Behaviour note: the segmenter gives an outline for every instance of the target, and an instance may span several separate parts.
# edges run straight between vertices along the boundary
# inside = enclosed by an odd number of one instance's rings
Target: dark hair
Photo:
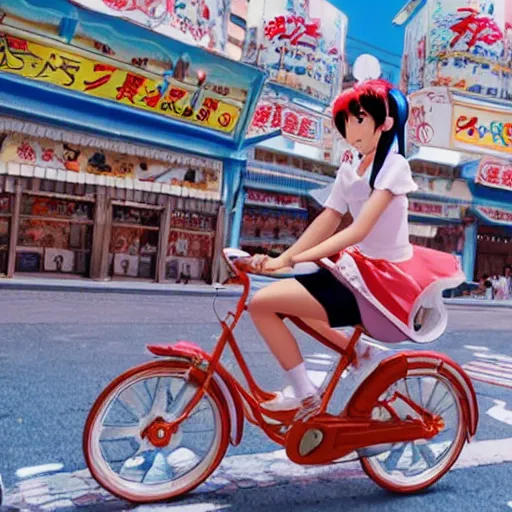
[[[358,116],[363,108],[373,119],[377,129],[383,125],[387,116],[393,118],[393,126],[389,131],[383,132],[379,141],[370,178],[370,186],[373,190],[377,176],[383,165],[396,138],[399,152],[404,157],[405,155],[405,129],[409,114],[409,107],[407,99],[403,93],[384,80],[370,80],[358,84],[352,89],[344,91],[336,100],[333,106],[333,117],[335,126],[344,138],[346,137],[346,125],[349,115]]]

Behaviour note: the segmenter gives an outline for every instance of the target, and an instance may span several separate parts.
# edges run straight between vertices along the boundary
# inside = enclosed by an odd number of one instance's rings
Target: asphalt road
[[[213,297],[195,297],[63,292],[36,292],[1,290],[0,295],[0,387],[2,394],[0,405],[0,472],[8,489],[19,482],[17,470],[53,463],[62,464],[62,471],[68,473],[85,468],[81,447],[83,425],[90,406],[107,383],[125,370],[151,358],[145,349],[147,343],[168,343],[180,339],[196,341],[208,350],[212,347],[219,329],[213,309]],[[512,468],[510,464],[477,466],[452,472],[427,495],[399,499],[381,491],[369,480],[357,475],[342,483],[325,482],[322,486],[288,481],[277,487],[239,490],[229,495],[219,495],[205,509],[204,498],[193,497],[172,510],[254,510],[246,505],[250,502],[269,510],[293,510],[304,511],[343,510],[409,510],[420,506],[426,510],[507,510],[512,499],[510,487]],[[452,307],[448,332],[428,349],[447,353],[461,364],[471,364],[477,353],[484,351],[512,362],[512,310],[506,309]],[[508,410],[512,417],[512,391],[507,387],[477,382],[477,387],[481,418],[477,441],[512,438],[512,421],[506,421]],[[279,389],[284,383],[283,375],[247,319],[240,324],[237,334],[248,363],[259,381],[270,389]],[[253,428],[246,427],[244,441],[240,447],[230,449],[228,455],[246,455],[276,451],[278,447]],[[316,354],[325,349],[301,335],[301,345],[305,354]],[[217,309],[222,313],[235,303],[235,299],[217,299]],[[110,509],[125,510],[125,505],[113,503]],[[512,364],[510,374],[501,374],[500,379],[512,378]],[[498,414],[486,414],[491,409]]]

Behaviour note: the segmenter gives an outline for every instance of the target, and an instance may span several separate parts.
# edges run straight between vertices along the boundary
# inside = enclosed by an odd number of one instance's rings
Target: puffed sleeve
[[[348,212],[348,205],[344,195],[343,189],[342,178],[343,166],[338,170],[336,178],[333,184],[329,195],[327,199],[324,204],[324,207],[333,209],[340,213],[340,214],[344,214]]]
[[[409,163],[401,154],[390,154],[379,172],[375,181],[374,188],[378,190],[388,190],[395,195],[405,195],[416,191],[418,188],[412,177],[412,174]]]

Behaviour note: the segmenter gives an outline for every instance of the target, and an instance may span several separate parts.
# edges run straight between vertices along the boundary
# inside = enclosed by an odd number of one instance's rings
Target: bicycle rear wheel
[[[229,443],[229,414],[223,397],[211,386],[206,390],[205,395],[187,419],[180,424],[176,432],[167,435],[160,422],[171,422],[179,416],[194,395],[200,383],[191,380],[187,372],[191,365],[185,362],[162,360],[145,364],[130,370],[113,381],[103,392],[94,404],[86,422],[83,441],[84,454],[88,467],[98,483],[114,495],[133,502],[144,503],[168,500],[188,492],[202,483],[218,466],[225,454]]]
[[[366,474],[380,486],[390,491],[400,493],[414,493],[431,486],[446,474],[457,460],[465,443],[467,429],[464,418],[461,398],[449,380],[432,368],[417,369],[414,374],[397,380],[381,395],[372,412],[372,418],[384,421],[391,419],[390,413],[378,403],[388,401],[397,391],[433,414],[441,416],[445,426],[438,435],[431,439],[425,439],[391,445],[388,450],[374,456],[361,458],[361,463]],[[401,399],[391,405],[401,419],[408,417],[419,417],[417,413]]]

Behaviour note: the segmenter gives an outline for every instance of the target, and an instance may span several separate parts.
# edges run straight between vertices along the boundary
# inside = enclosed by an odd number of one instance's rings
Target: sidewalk
[[[242,290],[241,286],[227,285],[208,285],[201,282],[193,282],[189,284],[159,283],[146,281],[124,280],[98,281],[83,279],[50,278],[30,277],[16,277],[12,279],[0,278],[0,289],[39,291],[65,291],[99,293],[137,293],[153,295],[192,295],[205,296],[217,294],[226,297],[239,297]],[[454,298],[452,299],[445,299],[445,303],[449,305],[475,307],[512,308],[512,300],[501,301],[466,298]],[[257,289],[266,285],[271,280],[261,277],[253,277],[253,288]]]

